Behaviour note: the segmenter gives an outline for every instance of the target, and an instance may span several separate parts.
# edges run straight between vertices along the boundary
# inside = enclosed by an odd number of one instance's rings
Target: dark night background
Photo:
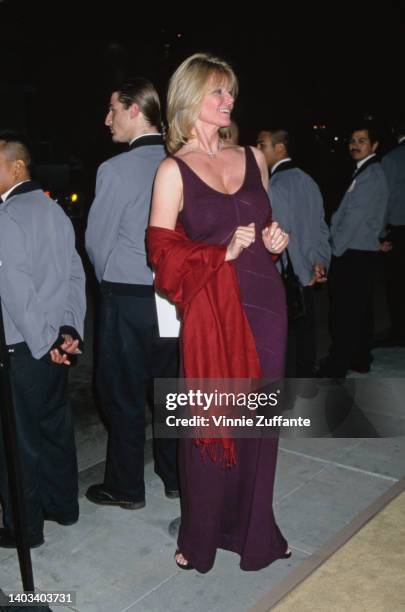
[[[156,7],[148,14],[142,11],[137,3],[118,2],[107,5],[74,2],[54,3],[0,0],[1,38],[0,127],[25,130],[40,152],[55,161],[74,161],[81,171],[90,202],[98,163],[121,150],[111,144],[109,134],[103,124],[110,93],[115,83],[130,75],[147,76],[155,83],[164,99],[168,78],[182,60],[195,51],[211,51],[225,57],[233,66],[240,80],[240,94],[233,114],[241,129],[241,144],[254,144],[258,129],[284,124],[295,133],[297,161],[318,180],[326,198],[326,210],[334,209],[351,168],[344,141],[349,129],[358,118],[372,117],[381,129],[381,152],[393,144],[392,128],[405,111],[404,63],[405,57],[405,3],[388,1],[374,5],[364,2],[307,3],[303,6],[268,4],[245,4],[244,12],[239,14],[229,5],[188,4],[177,13]],[[327,127],[314,130],[314,125]]]

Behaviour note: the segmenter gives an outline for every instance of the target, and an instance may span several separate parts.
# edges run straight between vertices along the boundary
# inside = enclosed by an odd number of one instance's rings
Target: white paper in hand
[[[155,291],[155,297],[159,331],[159,335],[161,338],[174,337],[179,337],[180,327],[180,322],[177,316],[177,312],[175,306]]]

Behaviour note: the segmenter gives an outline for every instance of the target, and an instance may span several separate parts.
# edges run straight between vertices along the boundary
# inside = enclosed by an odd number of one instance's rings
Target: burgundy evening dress
[[[185,439],[179,441],[179,465],[181,489],[181,525],[178,538],[178,547],[188,561],[200,572],[208,572],[214,564],[217,547],[237,553],[241,556],[240,567],[244,570],[258,570],[267,566],[286,552],[287,544],[275,521],[272,507],[278,443],[278,438],[236,439],[237,465],[224,470],[220,464],[207,458],[203,461],[193,440]],[[269,220],[271,209],[268,196],[262,184],[261,175],[252,150],[245,147],[246,163],[244,180],[240,188],[233,194],[226,194],[209,187],[180,157],[173,157],[178,163],[183,182],[184,204],[179,218],[189,239],[213,245],[225,245],[229,243],[237,226],[245,226],[252,222],[256,225],[256,241],[234,261],[242,303],[255,341],[263,379],[283,378],[287,327],[284,287],[269,252],[265,249],[260,233]]]

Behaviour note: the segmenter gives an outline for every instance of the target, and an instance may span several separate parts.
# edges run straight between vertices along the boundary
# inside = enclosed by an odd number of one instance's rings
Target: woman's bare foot
[[[177,553],[175,556],[175,559],[177,563],[183,566],[187,566],[188,564],[188,562],[181,553]]]
[[[182,554],[179,550],[176,550],[174,557],[177,565],[182,569],[188,570],[189,569],[194,569],[194,568],[187,560]]]

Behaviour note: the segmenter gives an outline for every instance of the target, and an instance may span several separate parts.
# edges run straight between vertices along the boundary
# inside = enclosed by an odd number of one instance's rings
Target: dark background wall
[[[388,1],[376,6],[368,2],[307,3],[303,6],[268,4],[265,12],[263,5],[245,3],[244,12],[237,15],[230,4],[188,4],[176,14],[173,6],[169,12],[153,6],[145,13],[136,3],[119,2],[102,8],[101,4],[87,3],[86,10],[93,16],[84,18],[84,2],[18,2],[14,0],[0,0],[1,37],[0,126],[22,129],[54,158],[80,160],[86,173],[89,190],[93,188],[95,169],[102,160],[118,151],[103,124],[110,92],[116,82],[129,75],[144,75],[154,80],[164,100],[169,76],[183,59],[194,52],[204,50],[220,54],[231,62],[240,79],[240,93],[234,116],[240,127],[242,144],[254,144],[258,129],[281,124],[291,127],[296,137],[296,158],[318,180],[327,198],[327,206],[332,209],[351,166],[346,151],[345,135],[359,117],[372,116],[381,127],[381,151],[392,146],[392,127],[405,110],[403,77],[405,54],[405,15],[403,2]],[[314,125],[327,126],[314,130]]]

